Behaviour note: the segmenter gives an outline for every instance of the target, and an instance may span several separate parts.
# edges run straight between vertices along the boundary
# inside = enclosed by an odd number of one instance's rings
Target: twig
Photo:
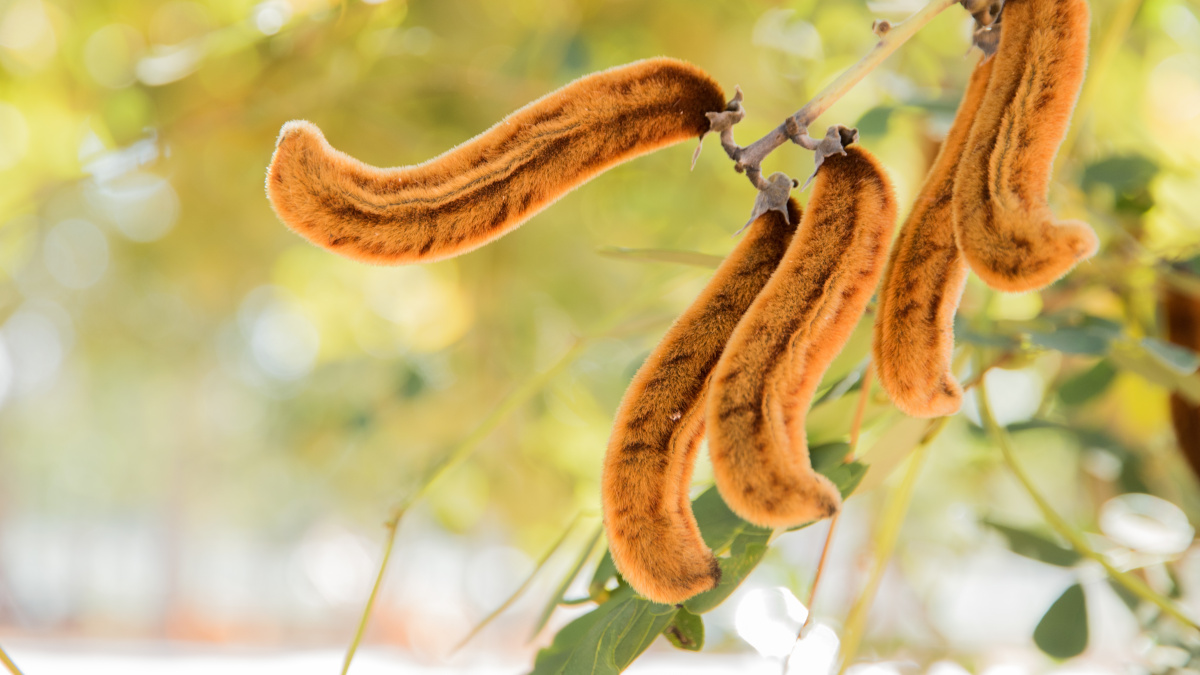
[[[925,450],[944,429],[950,420],[948,415],[930,421],[917,445],[907,473],[885,510],[886,518],[877,537],[875,562],[870,577],[848,616],[843,637],[843,660],[839,675],[849,666],[860,644],[867,614],[894,548],[896,537],[910,498],[913,481]],[[992,369],[1002,365],[1013,357],[1010,353],[1004,353],[985,367],[980,368],[976,374],[962,385],[964,391],[968,391],[981,384],[984,375]]]
[[[527,381],[510,395],[469,435],[461,441],[439,462],[431,468],[414,492],[395,509],[392,516],[386,523],[386,542],[381,562],[372,590],[364,607],[357,629],[346,654],[341,673],[346,675],[367,627],[376,597],[383,581],[395,540],[398,525],[406,511],[446,474],[466,460],[481,442],[510,414],[529,400],[551,380],[577,359],[589,343],[588,338],[579,338],[569,351],[553,366]]]
[[[22,675],[20,670],[3,649],[4,648],[0,647],[0,664],[2,662],[11,675]]]
[[[431,467],[417,487],[393,512],[392,516],[386,523],[386,541],[383,555],[374,585],[365,605],[355,634],[348,648],[341,673],[346,674],[365,632],[375,600],[382,583],[395,540],[398,525],[404,514],[444,476],[468,458],[482,441],[510,414],[523,405],[579,357],[594,340],[615,335],[621,322],[635,311],[642,309],[661,294],[664,290],[656,285],[648,285],[630,300],[604,318],[590,335],[577,338],[573,346],[553,366],[529,379],[502,401],[474,431],[451,449],[443,459]]]
[[[760,190],[761,163],[769,154],[789,140],[810,150],[817,150],[822,142],[808,135],[808,126],[902,45],[941,12],[956,4],[960,0],[932,0],[928,5],[900,24],[893,25],[886,22],[876,22],[874,29],[881,39],[861,60],[844,72],[798,111],[765,136],[746,147],[738,146],[734,140],[732,128],[733,122],[720,123],[713,119],[713,131],[720,131],[722,147],[735,163],[735,170],[746,173]],[[743,114],[739,90],[727,113],[715,113],[740,119]]]
[[[1200,625],[1170,600],[1157,593],[1135,576],[1114,567],[1105,556],[1091,547],[1082,534],[1073,528],[1049,503],[1036,489],[1029,476],[1017,462],[1008,435],[999,425],[991,411],[985,383],[980,381],[977,399],[981,418],[989,434],[993,437],[1010,469],[1040,510],[1047,523],[1080,554],[1100,564],[1112,579],[1140,598],[1157,606],[1165,613],[1194,629],[1200,630]]]
[[[583,513],[579,513],[571,520],[566,528],[550,548],[545,552],[522,584],[504,601],[481,621],[451,650],[451,654],[458,652],[480,632],[496,618],[505,611],[526,591],[538,574],[557,550],[562,546],[581,518]]]

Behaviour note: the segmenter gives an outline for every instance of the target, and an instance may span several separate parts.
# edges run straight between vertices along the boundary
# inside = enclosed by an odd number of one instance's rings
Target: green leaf
[[[593,611],[578,618],[559,631],[551,645],[538,652],[531,675],[614,675],[625,669],[636,657],[642,653],[665,628],[677,611],[675,607],[654,603],[636,596],[628,586],[622,586],[608,601]]]
[[[1064,327],[1051,332],[1033,332],[1029,334],[1031,343],[1042,348],[1054,350],[1068,354],[1093,355],[1103,355],[1108,349],[1110,338],[1105,332],[1088,327]]]
[[[895,109],[891,106],[881,105],[872,108],[864,113],[854,125],[863,136],[867,136],[871,135],[880,136],[886,134],[888,130],[890,118]]]
[[[1200,367],[1200,355],[1188,348],[1151,337],[1145,337],[1140,342],[1142,346],[1161,361],[1171,367],[1181,375],[1189,375],[1195,373]]]
[[[1049,564],[1064,567],[1073,566],[1083,558],[1078,553],[1071,549],[1063,547],[1041,534],[1005,525],[985,519],[983,523],[997,531],[1006,538],[1012,551],[1021,555]]]
[[[758,532],[744,532],[735,539],[731,547],[731,552],[728,557],[719,559],[722,574],[720,582],[716,588],[697,595],[684,602],[684,608],[693,613],[700,614],[710,611],[726,600],[765,556],[771,531],[760,528],[754,528]]]
[[[736,537],[744,532],[758,531],[770,534],[770,529],[756,527],[743,520],[731,511],[720,496],[716,487],[712,486],[693,501],[692,507],[705,544],[718,555],[731,547]]]
[[[679,609],[663,632],[664,636],[677,648],[688,651],[699,651],[703,648],[705,635],[703,621],[701,617],[684,609]]]
[[[1062,659],[1071,658],[1083,652],[1087,645],[1089,636],[1086,607],[1086,599],[1081,584],[1076,583],[1067,589],[1048,609],[1035,629],[1033,636],[1036,645],[1045,653],[1055,658]]]
[[[955,341],[961,343],[968,343],[985,347],[993,347],[1003,349],[1010,349],[1019,345],[1013,337],[1004,335],[978,333],[960,316],[956,316],[954,326]]]
[[[825,471],[820,471],[837,486],[843,500],[847,499],[858,486],[867,472],[869,466],[856,461],[846,464],[842,464]]]
[[[1142,341],[1123,340],[1113,342],[1109,354],[1113,362],[1119,367],[1136,373],[1149,381],[1164,387],[1179,394],[1195,405],[1200,405],[1200,374],[1182,374],[1173,366],[1162,358],[1149,351]]]
[[[624,260],[644,262],[662,262],[716,269],[724,259],[722,256],[713,255],[690,251],[663,249],[639,249],[609,246],[598,249],[597,253],[603,256]]]
[[[1107,158],[1090,165],[1085,169],[1081,183],[1083,190],[1088,192],[1101,185],[1110,187],[1115,198],[1113,208],[1117,211],[1139,214],[1146,212],[1155,204],[1149,185],[1160,170],[1156,163],[1142,155],[1128,155]]]
[[[1115,191],[1128,193],[1147,188],[1158,172],[1158,167],[1155,162],[1142,155],[1130,155],[1110,157],[1091,164],[1085,168],[1080,185],[1086,192],[1099,185],[1111,186]]]
[[[810,460],[813,469],[820,473],[825,473],[842,463],[851,448],[850,443],[838,441],[819,445],[809,448]]]
[[[1059,388],[1058,393],[1061,400],[1068,405],[1079,405],[1088,401],[1103,393],[1115,378],[1116,370],[1109,360],[1101,359],[1092,368],[1065,381]]]

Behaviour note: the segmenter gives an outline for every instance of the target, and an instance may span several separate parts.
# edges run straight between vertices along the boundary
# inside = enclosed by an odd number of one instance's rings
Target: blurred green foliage
[[[533,555],[548,546],[575,512],[597,507],[600,465],[613,412],[631,375],[666,327],[706,281],[712,257],[727,253],[755,195],[710,139],[694,172],[687,169],[693,147],[673,147],[611,170],[497,242],[460,258],[419,267],[375,269],[306,245],[276,220],[263,194],[264,173],[281,123],[299,117],[318,123],[334,147],[381,167],[421,162],[478,133],[512,110],[582,74],[660,53],[690,60],[746,94],[747,117],[736,133],[746,143],[770,129],[870,47],[872,18],[902,19],[915,3],[595,0],[435,1],[229,0],[2,0],[0,18],[0,521],[27,513],[78,519],[149,518],[177,536],[207,528],[245,530],[267,541],[290,541],[330,513],[371,530],[419,477],[512,391],[639,293],[654,293],[654,306],[633,311],[500,427],[428,497],[434,518],[449,532],[501,537]],[[1092,530],[1101,504],[1122,491],[1151,491],[1200,516],[1200,493],[1175,449],[1166,411],[1169,390],[1200,397],[1193,355],[1161,342],[1160,283],[1198,289],[1194,273],[1170,264],[1200,252],[1200,9],[1184,0],[1094,0],[1092,70],[1049,196],[1058,215],[1092,222],[1105,244],[1101,254],[1044,292],[1002,297],[971,281],[961,306],[959,344],[1011,357],[1004,366],[1032,389],[991,388],[1031,406],[1009,406],[1015,440],[1061,513]],[[952,8],[813,125],[856,122],[909,203],[951,118],[969,71],[967,17]],[[921,550],[962,553],[989,537],[989,528],[947,532],[944,515],[952,506],[1017,527],[1039,522],[968,417],[959,416],[937,443],[907,526],[905,564],[916,579],[933,569]],[[869,339],[868,318],[830,372],[808,433],[814,443],[845,442]],[[904,458],[904,419],[875,394],[865,416],[863,462],[891,468]],[[769,169],[807,176],[812,156],[786,147],[771,157]],[[1078,615],[1083,599],[1064,595],[1044,621]],[[926,661],[946,651],[928,644],[897,648]],[[1015,530],[1003,530],[1017,552],[1056,544],[1013,540]],[[1046,651],[1065,656],[1079,644],[1067,636]],[[887,474],[883,469],[862,487],[868,502]],[[685,251],[676,255],[622,255],[621,249]],[[696,635],[694,624],[675,618],[681,635]],[[655,616],[653,638],[672,619]]]

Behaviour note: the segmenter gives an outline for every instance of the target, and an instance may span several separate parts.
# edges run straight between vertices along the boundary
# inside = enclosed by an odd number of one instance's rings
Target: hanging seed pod
[[[1008,0],[1003,9],[999,46],[994,59],[992,75],[956,175],[953,200],[957,242],[972,270],[989,286],[1002,291],[1019,292],[1039,289],[1060,278],[1080,261],[1094,254],[1099,244],[1090,226],[1078,221],[1055,222],[1046,200],[1054,158],[1062,142],[1083,81],[1087,57],[1088,9],[1085,0]]]
[[[520,109],[480,135],[427,162],[413,166],[385,169],[370,166],[332,148],[315,125],[300,120],[283,126],[267,175],[266,192],[279,218],[293,230],[318,245],[351,258],[373,263],[394,264],[433,261],[467,252],[505,234],[571,190],[612,166],[659,148],[705,134],[710,124],[705,113],[725,110],[724,93],[712,78],[695,66],[675,59],[653,58],[586,76]]]
[[[966,282],[968,268],[955,242],[952,203],[955,172],[961,160],[973,121],[987,89],[993,61],[988,59],[975,68],[954,121],[910,212],[896,239],[878,297],[872,356],[880,383],[900,411],[915,417],[937,417],[955,413],[961,405],[962,389],[953,374],[951,361],[954,342],[953,322]]]
[[[701,294],[673,325],[636,374],[619,407],[605,459],[602,482],[602,503],[609,546],[616,567],[635,590],[652,601],[673,604],[716,586],[721,576],[717,561],[703,541],[690,507],[689,488],[697,451],[704,432],[704,405],[710,374],[737,323],[776,269],[801,218],[795,201],[789,204],[790,215],[771,210],[755,220],[739,246],[728,256]]]
[[[808,208],[781,264],[739,323],[714,371],[708,403],[709,446],[717,487],[730,509],[749,522],[766,527],[786,527],[830,516],[840,508],[840,493],[831,481],[811,469],[804,422],[813,394],[828,366],[846,342],[865,309],[882,272],[896,215],[896,201],[892,187],[878,161],[854,144],[843,153],[830,155],[818,170]]]

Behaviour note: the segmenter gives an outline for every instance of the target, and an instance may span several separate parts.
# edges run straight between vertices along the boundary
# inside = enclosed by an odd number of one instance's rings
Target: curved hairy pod
[[[616,164],[667,145],[703,135],[710,128],[706,113],[725,110],[725,95],[713,79],[694,65],[668,58],[653,58],[583,77],[517,111],[478,136],[429,161],[413,166],[385,169],[370,166],[332,148],[313,124],[297,120],[283,126],[268,172],[266,189],[273,208],[284,224],[316,244],[360,261],[397,264],[437,260],[467,252],[507,233],[569,191]]]
[[[952,203],[955,173],[967,143],[973,121],[988,86],[993,60],[988,60],[975,67],[953,124],[893,246],[878,298],[873,343],[873,359],[880,383],[898,408],[913,417],[937,417],[955,413],[961,405],[962,389],[952,372],[953,322],[966,282],[968,267],[956,245],[953,222]]]
[[[701,294],[673,325],[636,374],[619,407],[606,454],[602,480],[602,499],[605,527],[613,560],[625,579],[645,598],[672,605],[715,586],[721,577],[717,560],[703,541],[691,510],[688,491],[695,459],[704,428],[704,403],[710,374],[737,323],[777,267],[801,218],[795,201],[790,202],[790,215],[771,210],[754,221],[743,241],[728,256]]]
[[[843,347],[865,309],[882,272],[896,215],[896,201],[892,187],[878,161],[854,144],[841,155],[830,155],[818,170],[808,209],[782,263],[736,328],[714,372],[708,402],[709,447],[717,486],[728,507],[748,522],[767,527],[786,527],[830,516],[840,508],[840,493],[831,481],[812,470],[806,439],[805,419],[812,396],[830,362]]]
[[[1094,254],[1099,244],[1091,227],[1080,221],[1055,222],[1046,200],[1053,159],[1063,139],[1085,75],[1088,35],[1088,8],[1085,0],[1010,0],[1004,5],[999,47],[994,59],[992,77],[976,118],[957,174],[954,195],[957,242],[972,270],[993,289],[1014,292],[1035,290],[1055,281],[1081,260]]]

